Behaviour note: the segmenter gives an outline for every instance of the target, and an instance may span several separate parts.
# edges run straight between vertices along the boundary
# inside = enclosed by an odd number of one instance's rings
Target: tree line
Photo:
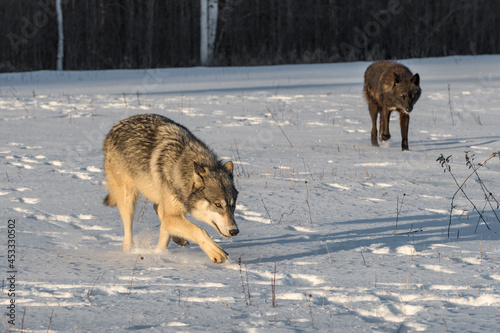
[[[500,0],[390,0],[384,1],[358,0],[219,0],[215,42],[209,64],[216,66],[253,65],[330,62],[448,56],[452,55],[500,53]],[[64,69],[74,70],[173,67],[200,65],[200,0],[61,0],[63,17],[64,47]],[[0,72],[25,71],[48,69],[56,69],[58,41],[58,32],[55,0],[1,0],[0,5]]]

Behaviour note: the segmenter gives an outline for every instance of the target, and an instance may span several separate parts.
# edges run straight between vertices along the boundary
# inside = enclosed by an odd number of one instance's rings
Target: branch
[[[493,158],[499,156],[500,156],[500,152],[495,152],[488,158],[482,163],[479,163],[477,167],[473,165],[473,156],[469,157],[468,152],[466,152],[466,165],[473,170],[471,174],[470,173],[460,185],[451,170],[449,162],[451,155],[445,158],[442,154],[436,161],[438,161],[444,169],[448,171],[452,177],[458,187],[452,198],[450,211],[449,218],[448,233],[448,237],[450,236],[450,232],[452,215],[453,210],[455,206],[454,203],[456,196],[459,192],[462,192],[464,196],[469,202],[472,206],[474,211],[478,213],[480,222],[482,220],[488,229],[491,230],[484,217],[482,213],[468,196],[465,192],[463,188],[468,180],[475,174],[485,195],[485,196],[496,218],[500,223],[500,219],[496,213],[488,198],[491,196],[496,203],[498,208],[500,206],[499,202],[495,199],[492,193],[488,190],[479,176],[477,171]]]

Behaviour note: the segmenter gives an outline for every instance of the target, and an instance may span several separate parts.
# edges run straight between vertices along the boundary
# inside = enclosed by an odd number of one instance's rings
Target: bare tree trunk
[[[153,33],[154,11],[154,0],[148,0],[147,3],[147,28],[146,32],[145,51],[145,62],[144,66],[149,68],[152,67],[152,55]]]
[[[208,61],[208,0],[200,0],[200,60],[202,65],[206,65]]]
[[[63,16],[62,11],[61,0],[56,0],[56,10],[57,14],[58,30],[58,45],[57,60],[57,64],[56,68],[59,72],[63,70],[64,45],[64,41],[63,22]]]
[[[200,0],[200,59],[202,65],[208,65],[212,59],[215,45],[216,30],[217,26],[218,10],[218,0]]]
[[[124,39],[123,43],[124,47],[124,51],[121,62],[120,68],[133,68],[139,64],[139,62],[134,53],[134,44],[137,40],[134,28],[134,13],[136,9],[135,1],[131,0],[126,0],[124,7]]]
[[[207,42],[208,54],[207,54],[209,63],[212,60],[215,46],[216,32],[217,28],[218,14],[218,0],[208,0],[208,38]]]

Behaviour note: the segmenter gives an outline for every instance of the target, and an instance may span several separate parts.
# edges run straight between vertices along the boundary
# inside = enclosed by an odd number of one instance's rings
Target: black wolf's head
[[[234,214],[238,192],[234,186],[233,177],[233,163],[229,162],[215,168],[204,167],[194,162],[193,174],[194,178],[193,192],[190,198],[189,213],[195,218],[213,226],[223,237],[231,237],[237,235],[239,231],[234,218]]]
[[[410,77],[398,75],[397,73],[394,73],[394,84],[391,93],[391,99],[395,107],[405,113],[410,113],[413,109],[413,107],[419,98],[421,94],[421,89],[419,85],[420,80],[418,73]]]

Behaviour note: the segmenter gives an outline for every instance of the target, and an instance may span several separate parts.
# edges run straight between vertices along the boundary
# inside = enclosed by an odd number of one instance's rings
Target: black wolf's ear
[[[226,162],[223,166],[226,169],[232,174],[233,174],[233,162],[231,161]]]
[[[419,79],[419,75],[418,73],[416,74],[409,80],[417,86],[419,86],[420,78]]]
[[[400,81],[400,77],[397,73],[393,72],[394,78],[394,85],[395,85],[399,84],[401,80]]]
[[[207,169],[201,166],[197,163],[193,161],[194,173],[194,188],[197,189],[203,188],[205,186],[203,177],[205,177],[208,173]]]

